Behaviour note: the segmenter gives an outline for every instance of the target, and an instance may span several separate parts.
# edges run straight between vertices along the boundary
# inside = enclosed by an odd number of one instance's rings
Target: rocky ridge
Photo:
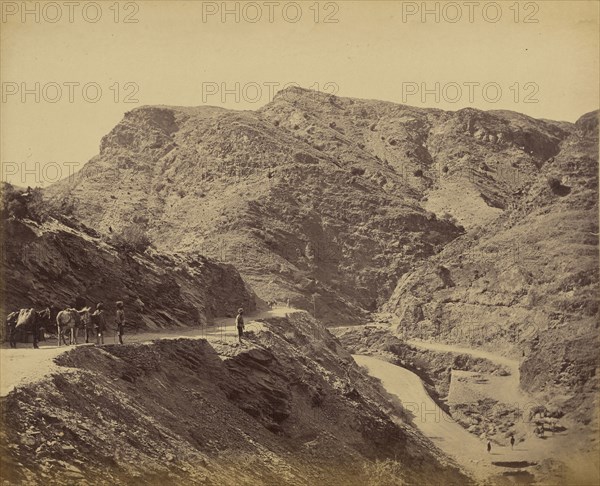
[[[398,408],[374,380],[365,375],[335,338],[305,313],[291,313],[287,318],[265,319],[262,330],[250,335],[244,346],[218,341],[210,343],[202,339],[169,340],[120,346],[78,347],[56,358],[62,368],[38,383],[18,388],[1,401],[6,425],[1,432],[3,476],[14,484],[63,484],[66,480],[83,484],[157,484],[165,481],[192,484],[320,484],[353,485],[366,484],[376,475],[393,484],[471,484],[469,480],[401,415],[394,412]]]
[[[525,390],[543,394],[547,400],[572,411],[579,411],[589,419],[594,417],[597,384],[598,310],[598,113],[583,116],[577,123],[575,132],[561,143],[559,152],[541,167],[539,176],[529,187],[515,208],[503,214],[486,226],[479,227],[456,239],[417,269],[404,275],[385,308],[398,317],[397,332],[404,337],[434,338],[438,341],[486,349],[494,349],[524,360],[521,369],[521,385]]]

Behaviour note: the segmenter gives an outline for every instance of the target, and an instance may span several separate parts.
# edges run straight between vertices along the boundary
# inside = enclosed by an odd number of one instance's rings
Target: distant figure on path
[[[240,308],[236,317],[235,323],[238,331],[238,335],[240,344],[242,343],[242,339],[244,328],[243,312],[243,308]]]
[[[511,432],[510,438],[511,450],[513,449],[515,441],[514,435]]]
[[[104,344],[104,332],[106,329],[106,319],[104,313],[104,307],[102,303],[98,303],[96,307],[96,311],[92,314],[96,333],[97,337],[97,344]]]
[[[125,323],[125,319],[123,307],[123,301],[116,301],[116,318],[117,330],[119,338],[119,343],[123,345],[123,338]]]
[[[487,445],[487,452],[489,453],[491,452],[492,444],[491,446],[491,442],[488,438]]]

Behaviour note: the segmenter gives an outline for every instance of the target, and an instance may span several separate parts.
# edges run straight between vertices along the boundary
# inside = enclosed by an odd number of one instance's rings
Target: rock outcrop
[[[540,172],[521,197],[518,204],[487,225],[476,228],[447,245],[444,250],[401,279],[386,308],[399,317],[398,333],[409,337],[434,338],[439,341],[495,350],[520,358],[525,357],[521,372],[522,387],[529,391],[543,393],[548,401],[557,396],[570,411],[579,410],[590,419],[596,388],[597,353],[591,352],[598,347],[598,306],[599,284],[598,237],[598,113],[583,116],[576,124],[574,132],[560,144],[560,150],[540,168]]]
[[[64,220],[70,227],[52,218],[41,224],[26,220],[4,220],[2,299],[0,318],[4,322],[9,312],[27,307],[63,309],[69,306],[94,306],[103,301],[109,316],[114,315],[116,300],[125,302],[128,329],[132,330],[207,325],[216,316],[233,316],[240,305],[251,311],[256,308],[255,297],[233,266],[219,263],[204,257],[167,256],[155,251],[146,253],[126,252],[115,248],[85,226]],[[109,318],[109,327],[114,324]]]

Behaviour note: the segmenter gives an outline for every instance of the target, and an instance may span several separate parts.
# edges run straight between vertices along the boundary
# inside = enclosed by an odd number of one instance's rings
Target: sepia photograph
[[[0,0],[0,253],[0,486],[600,486],[600,362],[599,205],[600,0],[397,1]]]

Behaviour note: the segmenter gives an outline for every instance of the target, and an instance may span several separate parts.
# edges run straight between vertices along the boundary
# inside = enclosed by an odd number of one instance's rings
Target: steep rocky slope
[[[514,203],[572,130],[572,125],[537,120],[512,112],[485,112],[469,109],[452,112],[417,108],[385,102],[337,97],[292,87],[279,93],[272,102],[256,112],[240,112],[211,107],[141,107],[125,114],[124,119],[101,140],[100,151],[78,174],[51,187],[47,192],[51,198],[74,205],[75,216],[104,234],[134,221],[145,227],[157,249],[207,255],[234,264],[262,299],[286,301],[312,311],[326,322],[357,321],[386,302],[400,277],[462,233],[463,228],[485,223]]]
[[[196,258],[167,256],[151,250],[143,254],[121,251],[102,240],[97,233],[79,224],[63,219],[70,227],[52,218],[41,224],[28,220],[7,219],[3,225],[2,266],[3,270],[0,318],[4,322],[7,314],[20,308],[53,306],[56,310],[71,306],[94,305],[103,301],[109,316],[114,315],[116,300],[125,301],[128,329],[150,329],[179,326],[192,326],[206,324],[215,316],[234,315],[240,305],[251,311],[256,305],[255,296],[232,266],[218,263],[201,256]]]
[[[334,157],[344,167],[358,166],[366,171],[364,176],[377,182],[390,192],[401,190],[410,196],[420,198],[426,208],[441,216],[448,212],[466,227],[484,223],[498,215],[499,211],[513,204],[521,189],[534,179],[543,163],[557,153],[560,142],[573,130],[570,124],[538,120],[510,111],[482,111],[469,108],[454,112],[419,108],[387,102],[336,97],[294,88],[283,92],[260,111],[279,126],[284,126],[297,138]]]
[[[262,329],[242,347],[221,342],[210,344],[204,340],[173,340],[134,345],[75,348],[57,359],[62,368],[40,382],[17,389],[1,402],[6,425],[1,432],[3,477],[13,484],[163,484],[167,483],[221,485],[286,484],[363,485],[377,477],[385,484],[471,484],[429,441],[420,436],[409,422],[390,418],[396,407],[375,381],[367,377],[342,347],[323,327],[304,313],[293,313],[289,317],[264,320]]]
[[[405,336],[432,338],[440,341],[499,350],[525,359],[522,365],[521,382],[523,389],[542,394],[549,401],[581,414],[588,421],[595,417],[598,355],[598,112],[583,116],[576,124],[574,132],[561,143],[559,152],[540,168],[540,175],[530,185],[514,209],[506,212],[486,226],[477,228],[452,242],[418,269],[402,277],[386,309],[399,316],[398,332]]]
[[[397,337],[422,338],[486,349],[521,359],[521,388],[597,433],[598,265],[598,112],[586,115],[574,124],[533,119],[513,112],[466,109],[454,112],[338,97],[295,88],[280,92],[272,103],[253,113],[209,107],[144,107],[133,110],[101,141],[100,152],[77,174],[45,191],[50,205],[74,217],[39,224],[17,218],[5,219],[3,282],[3,315],[19,306],[71,305],[83,297],[89,302],[128,300],[128,318],[136,328],[206,323],[212,316],[232,314],[239,305],[253,309],[256,297],[240,276],[265,300],[279,300],[309,310],[325,323],[357,322],[379,307],[395,316]],[[154,483],[170,481],[223,484],[235,483],[363,484],[381,461],[391,461],[392,484],[426,484],[441,478],[444,459],[406,423],[400,426],[388,418],[393,406],[386,395],[362,375],[336,341],[312,319],[295,317],[269,321],[247,349],[198,341],[77,349],[60,359],[65,369],[37,384],[14,391],[2,404],[10,425],[3,438],[3,466],[18,483],[41,477],[49,484],[65,477],[90,482],[102,471],[108,483]],[[388,351],[418,372],[439,396],[447,392],[448,369],[488,368],[487,362],[413,350],[398,339],[372,331],[366,338],[369,353]],[[132,224],[144,230],[153,245],[143,253],[121,251],[105,242]]]

